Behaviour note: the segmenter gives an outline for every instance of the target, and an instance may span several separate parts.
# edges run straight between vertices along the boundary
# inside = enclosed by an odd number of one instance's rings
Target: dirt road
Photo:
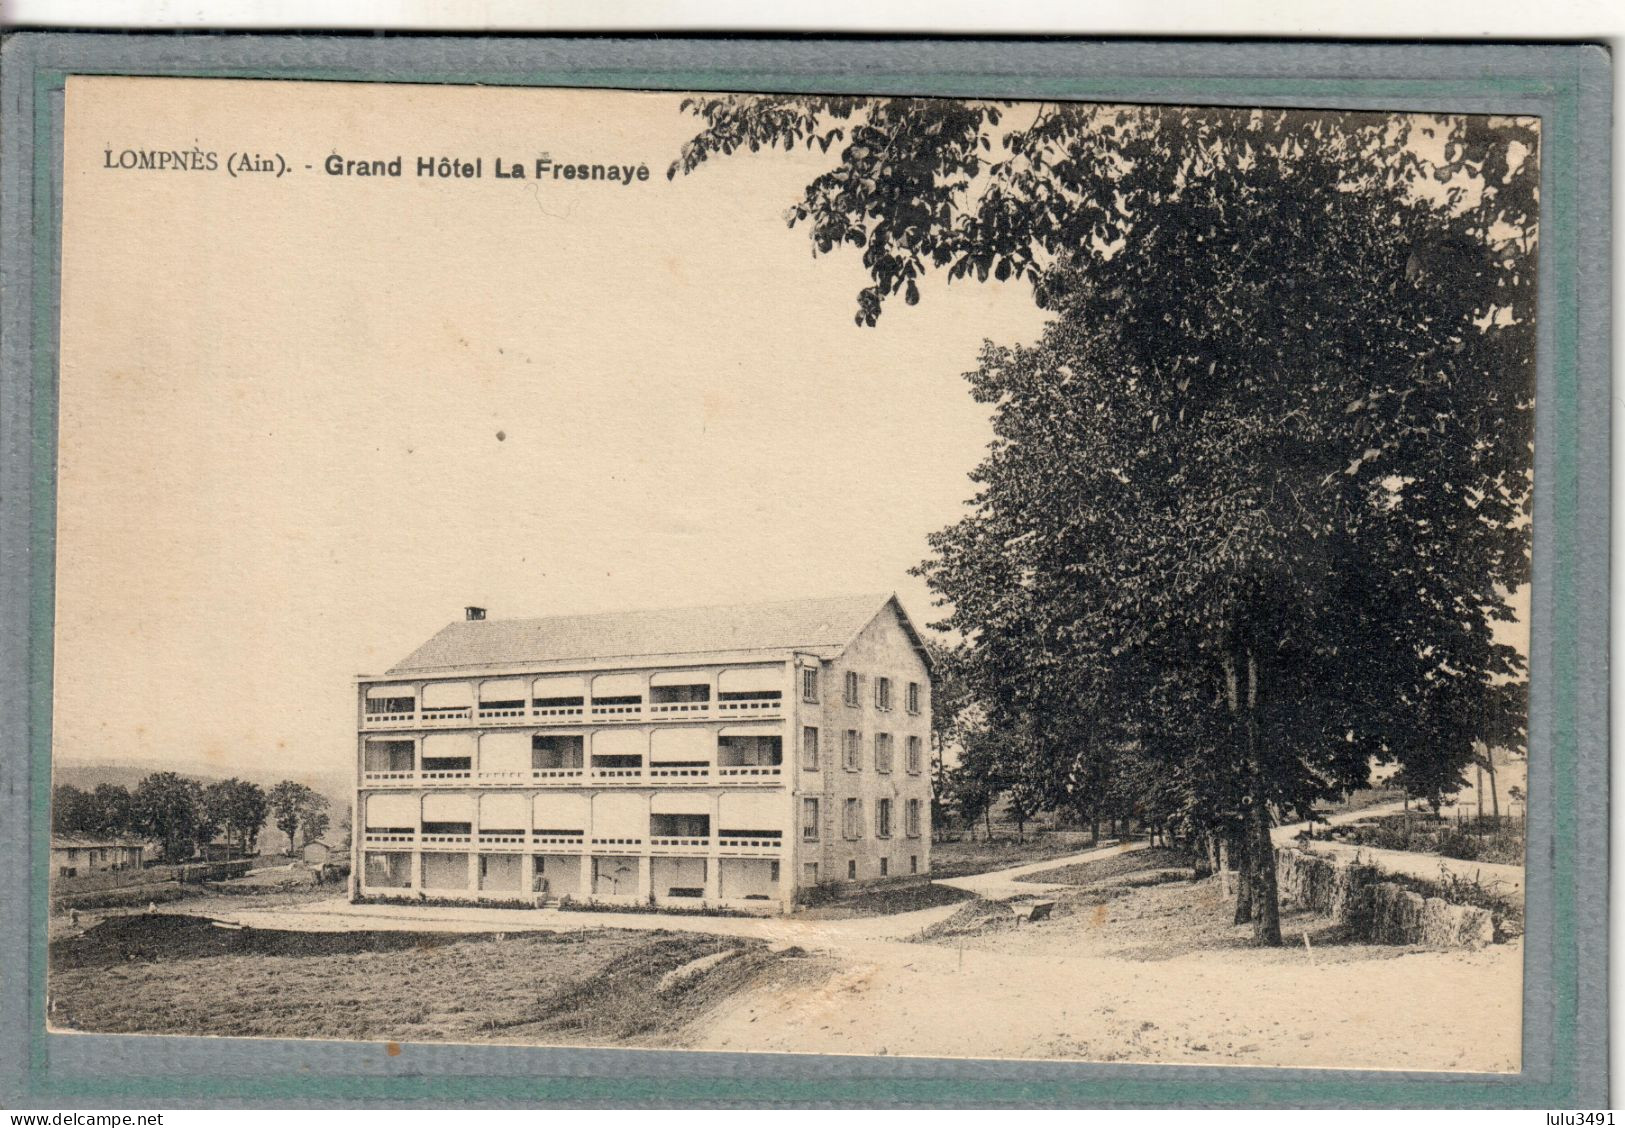
[[[823,984],[759,990],[730,999],[701,1022],[688,1041],[693,1048],[894,1055],[1484,1071],[1516,1071],[1520,1058],[1522,944],[1516,942],[1475,952],[1442,952],[1368,946],[1302,947],[1301,935],[1322,922],[1286,921],[1291,946],[1273,951],[1250,948],[1241,934],[1193,950],[1180,938],[1159,945],[1157,938],[1179,928],[1164,918],[1189,912],[1205,891],[1189,885],[1134,893],[1152,907],[1120,925],[1113,915],[1135,912],[1135,902],[1114,902],[1089,913],[957,941],[909,943],[854,939],[840,948],[842,970]]]

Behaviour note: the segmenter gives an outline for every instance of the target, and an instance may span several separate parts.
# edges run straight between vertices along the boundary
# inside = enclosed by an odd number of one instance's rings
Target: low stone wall
[[[1450,948],[1480,948],[1494,941],[1494,916],[1485,908],[1455,904],[1438,897],[1425,897],[1394,882],[1383,881],[1383,872],[1375,866],[1348,863],[1291,846],[1276,849],[1278,891],[1282,900],[1327,916],[1335,923],[1346,926],[1355,937],[1379,943]]]
[[[1445,948],[1480,948],[1494,942],[1494,920],[1490,911],[1481,907],[1458,905],[1437,897],[1428,898],[1392,883],[1383,882],[1373,888],[1372,939],[1380,943],[1415,944]]]

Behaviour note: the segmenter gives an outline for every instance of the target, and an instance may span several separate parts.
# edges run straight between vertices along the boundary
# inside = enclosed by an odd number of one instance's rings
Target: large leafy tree
[[[328,815],[324,814],[329,804],[326,798],[304,784],[293,781],[284,780],[272,787],[267,797],[272,819],[287,840],[286,852],[291,855],[297,851],[300,827],[311,827],[320,819],[320,828],[305,837],[305,842],[313,841],[326,828]]]
[[[817,254],[857,247],[871,280],[858,296],[857,321],[872,325],[893,296],[918,302],[922,277],[1025,279],[1054,319],[1035,347],[987,349],[971,378],[973,395],[993,408],[995,435],[968,517],[933,537],[924,572],[972,654],[967,666],[993,725],[1043,733],[1051,792],[1076,796],[1078,780],[1157,767],[1156,817],[1229,840],[1251,879],[1237,908],[1264,943],[1280,942],[1269,828],[1273,813],[1309,813],[1317,799],[1362,782],[1370,757],[1396,760],[1419,795],[1457,786],[1478,735],[1506,727],[1523,658],[1494,639],[1490,624],[1513,617],[1507,594],[1527,581],[1537,136],[1529,121],[1335,113],[739,95],[688,102],[705,123],[671,171],[692,171],[717,154],[801,144],[836,150],[835,162],[790,208],[789,223],[807,225]]]
[[[211,818],[225,834],[229,842],[245,855],[251,852],[266,820],[269,808],[266,792],[258,784],[234,778],[210,784],[204,791],[205,803]]]
[[[193,855],[197,847],[211,841],[218,828],[207,808],[202,785],[195,780],[170,772],[157,772],[142,779],[131,796],[135,826],[144,836],[161,844],[164,861],[171,863],[183,862]]]

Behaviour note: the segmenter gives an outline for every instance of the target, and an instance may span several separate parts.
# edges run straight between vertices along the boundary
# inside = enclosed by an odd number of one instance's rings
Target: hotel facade
[[[791,911],[801,888],[930,872],[930,661],[923,642],[895,596],[873,596],[522,620],[491,620],[474,607],[385,674],[357,678],[355,893],[362,897],[549,903],[708,905],[772,912]]]

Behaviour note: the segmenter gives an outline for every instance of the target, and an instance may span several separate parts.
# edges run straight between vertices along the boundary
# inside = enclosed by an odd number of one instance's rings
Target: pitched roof
[[[127,839],[101,839],[67,835],[52,835],[51,842],[51,849],[121,848],[144,848],[144,844],[141,840]]]
[[[511,620],[454,621],[387,672],[399,674],[477,666],[504,667],[578,660],[801,650],[832,656],[842,650],[895,597],[888,594],[862,595],[788,601]]]

